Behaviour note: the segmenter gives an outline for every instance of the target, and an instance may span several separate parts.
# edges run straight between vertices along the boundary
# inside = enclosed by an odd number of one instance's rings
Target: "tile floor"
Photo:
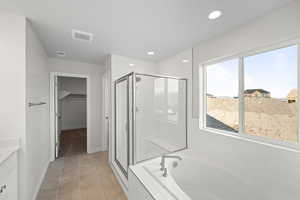
[[[102,152],[91,154],[79,153],[80,150],[69,144],[69,148],[65,152],[64,156],[51,163],[50,164],[38,195],[37,200],[127,200],[127,199],[107,162],[108,158],[107,152]],[[71,149],[76,151],[69,150]]]

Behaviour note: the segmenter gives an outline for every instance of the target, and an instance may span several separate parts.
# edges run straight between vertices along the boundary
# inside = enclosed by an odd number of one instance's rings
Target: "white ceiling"
[[[56,50],[66,50],[66,58],[91,63],[102,63],[106,55],[111,54],[115,54],[156,61],[175,54],[181,51],[191,47],[202,41],[232,29],[237,26],[245,23],[254,18],[262,15],[271,10],[281,6],[292,0],[0,0],[0,10],[11,12],[17,14],[26,16],[30,19],[44,46],[49,56],[54,57]],[[94,34],[94,41],[90,43],[72,40],[71,32],[73,28]],[[214,21],[209,21],[207,17],[209,12],[217,9],[222,10],[224,14],[223,17]],[[155,52],[155,56],[148,56],[146,52],[150,50]]]

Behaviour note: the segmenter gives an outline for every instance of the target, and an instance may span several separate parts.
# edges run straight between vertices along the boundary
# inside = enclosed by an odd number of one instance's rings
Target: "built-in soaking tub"
[[[129,186],[130,200],[143,200],[147,199],[162,200],[279,200],[283,198],[283,196],[294,197],[286,199],[296,200],[295,197],[299,197],[299,191],[295,194],[286,193],[295,189],[298,187],[294,185],[292,186],[283,185],[280,182],[272,185],[272,180],[260,179],[262,180],[257,180],[247,174],[242,174],[234,172],[234,170],[227,170],[223,167],[215,164],[209,160],[204,158],[193,156],[185,151],[175,154],[183,157],[182,161],[171,159],[165,159],[168,167],[168,176],[163,178],[163,173],[160,169],[160,164],[161,158],[154,159],[131,167],[131,175],[129,178]],[[138,193],[143,189],[137,187],[138,184],[142,185],[146,192]],[[276,185],[283,190],[282,191],[274,189],[274,185]],[[139,181],[135,182],[130,180],[135,178]],[[262,181],[268,185],[265,185],[259,181]],[[288,195],[283,195],[284,193]]]

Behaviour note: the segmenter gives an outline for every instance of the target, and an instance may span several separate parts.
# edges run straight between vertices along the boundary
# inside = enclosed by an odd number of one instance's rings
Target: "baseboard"
[[[74,127],[70,128],[66,128],[60,130],[62,131],[70,131],[83,129],[87,129],[87,127]]]
[[[93,153],[99,152],[106,151],[108,150],[106,149],[102,146],[98,146],[94,147],[88,148],[87,153],[90,153],[88,154]]]
[[[49,160],[46,164],[46,165],[43,170],[43,172],[38,183],[38,186],[37,184],[36,190],[33,196],[33,200],[36,200],[40,189],[42,185],[44,179],[46,175],[50,162]]]
[[[112,163],[109,163],[110,166],[114,174],[117,179],[117,180],[121,186],[126,196],[128,197],[128,189],[124,182],[123,182],[121,177],[119,175],[117,171]]]

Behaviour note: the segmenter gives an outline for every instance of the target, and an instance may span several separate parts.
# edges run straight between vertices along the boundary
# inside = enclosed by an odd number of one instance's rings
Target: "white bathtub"
[[[215,165],[207,160],[202,159],[196,160],[194,156],[190,156],[183,153],[179,154],[183,157],[183,161],[175,161],[171,159],[168,159],[168,177],[162,177],[162,171],[158,170],[157,163],[154,163],[144,166],[144,169],[166,189],[174,199],[183,200],[254,200],[265,199],[255,193],[255,189],[248,184],[242,178],[234,176],[233,174]]]
[[[280,182],[272,185],[272,180],[266,179],[257,180],[254,177],[247,174],[242,174],[225,168],[214,163],[208,159],[196,157],[198,155],[192,155],[185,152],[175,153],[183,158],[183,161],[175,161],[172,159],[167,159],[168,173],[167,177],[162,176],[163,173],[160,169],[160,158],[144,162],[132,168],[135,174],[143,185],[151,195],[153,200],[236,200],[282,200],[283,196],[288,197],[289,200],[298,200],[299,195],[299,191],[294,190],[294,193],[291,194],[290,186],[284,185]],[[278,190],[273,186],[278,184]],[[294,185],[292,189],[298,187]],[[265,185],[264,183],[269,183]]]
[[[168,179],[172,179],[170,182],[174,181],[180,189],[188,198],[186,199],[199,200],[254,200],[265,199],[255,193],[255,189],[248,184],[240,177],[236,177],[231,173],[207,161],[203,160],[195,160],[195,158],[183,155],[183,161],[178,163],[177,167],[173,167],[173,161],[170,162],[168,167],[169,169],[169,175]],[[172,193],[176,193],[171,186],[167,189]]]

